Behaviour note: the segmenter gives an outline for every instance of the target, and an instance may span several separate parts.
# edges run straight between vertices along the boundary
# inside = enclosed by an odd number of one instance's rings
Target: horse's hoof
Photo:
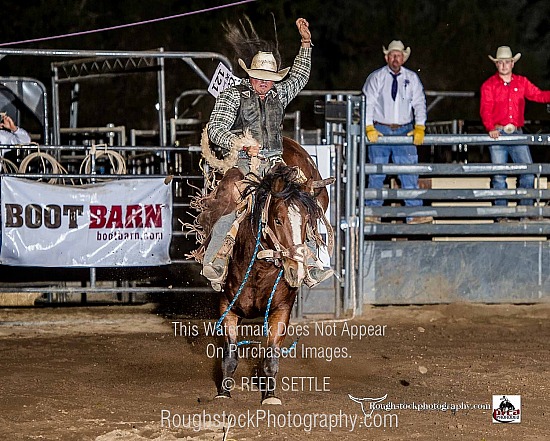
[[[261,404],[264,405],[282,405],[282,402],[279,398],[275,397],[270,397],[263,399]]]
[[[231,396],[230,392],[221,392],[215,396],[215,399],[230,399],[231,397]]]

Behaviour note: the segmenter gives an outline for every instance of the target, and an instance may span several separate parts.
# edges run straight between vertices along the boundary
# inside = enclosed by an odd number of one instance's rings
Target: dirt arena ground
[[[0,309],[0,440],[9,440],[251,440],[255,439],[276,440],[448,440],[547,440],[550,390],[549,323],[550,305],[452,305],[369,308],[362,318],[347,322],[293,321],[292,331],[304,333],[298,343],[296,356],[282,360],[278,384],[283,406],[260,406],[259,392],[248,390],[247,383],[257,361],[252,357],[240,362],[232,400],[215,399],[216,357],[211,352],[216,339],[205,335],[205,320],[159,314],[154,305],[98,307]],[[492,395],[521,395],[521,424],[492,424]],[[400,405],[400,409],[370,409],[350,399],[349,394],[360,399],[388,396],[380,403]],[[355,331],[372,332],[360,338],[351,334]],[[174,335],[174,320],[183,335]]]

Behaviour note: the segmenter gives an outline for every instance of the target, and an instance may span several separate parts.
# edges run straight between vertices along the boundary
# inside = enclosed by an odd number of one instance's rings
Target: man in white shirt
[[[27,131],[21,128],[16,126],[12,118],[4,113],[0,113],[0,156],[3,156],[8,149],[2,149],[1,145],[29,144],[31,140],[30,136]]]
[[[369,143],[368,150],[369,162],[373,164],[389,164],[390,155],[395,164],[418,164],[417,145],[423,144],[425,127],[427,117],[426,102],[423,86],[417,74],[402,66],[410,56],[410,47],[405,48],[402,42],[394,40],[389,45],[387,49],[383,46],[383,51],[387,65],[371,73],[366,80],[362,90],[366,97],[366,133]],[[402,135],[413,135],[413,144],[401,145],[377,145],[378,138],[385,135],[395,136]],[[403,174],[399,176],[402,189],[418,189],[418,175]],[[368,188],[382,188],[385,175],[369,175]],[[407,223],[429,223],[434,219],[425,215],[420,217],[407,217]],[[422,206],[422,200],[404,200],[406,206]],[[383,200],[368,200],[364,202],[368,206],[382,206]],[[366,217],[367,222],[379,222],[381,218],[375,217]]]

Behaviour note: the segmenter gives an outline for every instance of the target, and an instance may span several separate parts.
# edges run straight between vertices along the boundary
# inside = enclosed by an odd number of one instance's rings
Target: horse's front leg
[[[234,385],[233,376],[238,364],[237,339],[237,326],[239,319],[237,315],[230,311],[224,319],[222,324],[224,332],[224,337],[223,354],[221,363],[222,375],[222,381],[218,388],[218,394],[215,398],[231,398],[230,392]]]
[[[269,404],[278,405],[282,404],[281,400],[275,396],[276,377],[279,369],[279,355],[281,352],[281,347],[284,341],[286,334],[286,329],[289,322],[291,311],[290,309],[278,309],[270,314],[268,319],[269,331],[267,342],[268,353],[263,362],[263,370],[265,378],[263,383],[265,386],[262,390],[262,404]]]

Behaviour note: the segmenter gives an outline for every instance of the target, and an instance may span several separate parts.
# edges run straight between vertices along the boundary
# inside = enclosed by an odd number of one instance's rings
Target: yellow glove
[[[373,125],[370,125],[366,127],[366,135],[370,143],[375,143],[378,141],[378,137],[383,135],[375,129]]]
[[[425,130],[425,126],[421,125],[415,125],[413,130],[408,133],[407,132],[407,136],[413,136],[413,144],[416,145],[422,145],[424,141]]]

